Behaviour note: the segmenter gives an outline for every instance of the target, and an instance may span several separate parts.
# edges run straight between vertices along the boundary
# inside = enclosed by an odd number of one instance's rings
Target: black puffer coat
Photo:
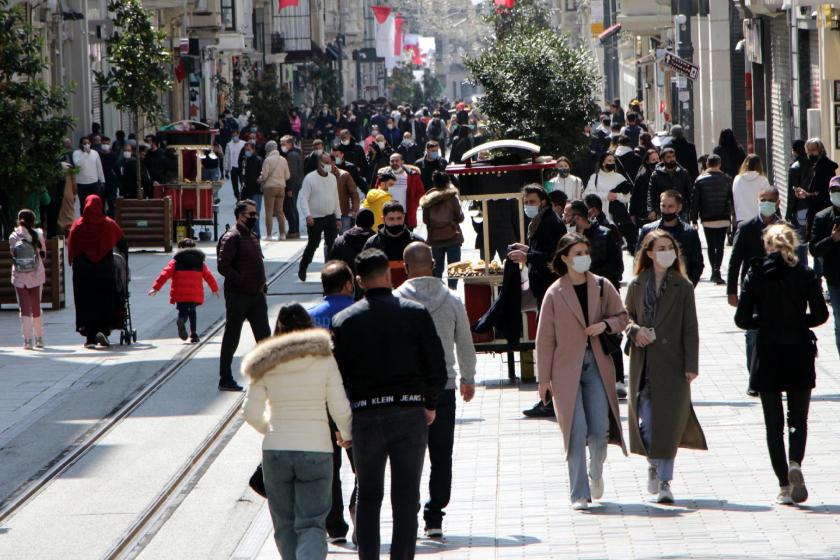
[[[691,207],[692,186],[692,181],[687,171],[678,165],[670,174],[664,164],[660,163],[655,169],[650,179],[648,193],[648,211],[653,211],[659,214],[660,202],[660,195],[667,190],[675,190],[681,194],[683,198],[683,208],[687,209]]]
[[[696,223],[699,217],[703,222],[726,220],[730,220],[733,206],[732,179],[722,171],[712,171],[702,174],[695,182],[690,215],[690,221]]]
[[[754,260],[748,273],[735,315],[735,322],[741,329],[755,329],[759,331],[755,351],[752,357],[750,387],[758,391],[795,391],[815,388],[815,370],[816,338],[809,330],[828,320],[828,311],[819,282],[813,270],[800,264],[792,267],[787,264],[779,253],[773,253],[762,259]]]
[[[590,221],[590,227],[582,234],[588,239],[590,246],[591,265],[590,270],[593,274],[607,278],[614,286],[619,291],[620,283],[624,270],[624,265],[621,250],[621,238],[616,232],[604,226],[599,225],[596,221]]]

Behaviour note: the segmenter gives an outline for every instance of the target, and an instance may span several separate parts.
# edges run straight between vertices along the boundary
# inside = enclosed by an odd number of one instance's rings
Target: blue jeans
[[[221,179],[221,170],[217,168],[203,168],[202,171],[202,180],[207,181],[217,181]]]
[[[435,261],[433,275],[438,278],[442,278],[445,261],[450,264],[461,260],[461,245],[452,245],[454,246],[432,248],[433,257]],[[452,278],[448,280],[449,288],[453,289],[457,288],[457,278]]]
[[[840,352],[840,286],[833,286],[829,285],[828,288],[834,321],[835,341],[839,354]]]
[[[568,466],[572,501],[580,499],[591,500],[591,495],[588,477],[599,481],[602,477],[603,464],[607,455],[610,410],[607,395],[600,372],[591,349],[587,348],[583,362],[580,383],[575,405],[569,445]],[[588,475],[586,465],[586,447],[589,447],[590,463]]]
[[[262,207],[263,194],[255,194],[250,197],[255,203],[258,216],[256,224],[254,228],[254,232],[259,239],[261,237],[260,224],[260,218]]]
[[[638,396],[638,413],[640,433],[645,446],[649,451],[652,441],[652,420],[653,416],[650,392],[650,385],[649,381]],[[670,482],[673,478],[674,462],[674,458],[666,459],[648,458],[649,464],[657,469],[658,480],[665,482]]]
[[[341,229],[339,233],[342,234],[353,227],[354,223],[354,218],[348,215],[341,215]]]
[[[331,505],[332,453],[277,450],[263,450],[263,474],[270,512],[275,532],[275,541],[282,558],[302,560],[320,560],[326,558],[327,550],[325,521]]]

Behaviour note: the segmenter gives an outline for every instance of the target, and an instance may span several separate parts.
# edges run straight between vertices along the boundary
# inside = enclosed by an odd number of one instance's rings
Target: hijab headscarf
[[[97,195],[89,195],[86,200],[82,216],[73,223],[68,239],[68,258],[71,266],[76,257],[84,254],[90,262],[95,263],[101,261],[107,254],[111,252],[116,244],[123,236],[123,232],[116,222],[104,214],[102,199]]]

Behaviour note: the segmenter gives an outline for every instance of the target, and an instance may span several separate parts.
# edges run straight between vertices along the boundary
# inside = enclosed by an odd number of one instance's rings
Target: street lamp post
[[[692,0],[675,0],[676,13],[674,19],[674,33],[677,46],[677,56],[686,60],[693,62],[693,48],[690,21],[691,8]],[[694,141],[693,85],[687,77],[682,77],[678,82],[678,94],[677,98],[679,121],[685,132],[687,139]]]

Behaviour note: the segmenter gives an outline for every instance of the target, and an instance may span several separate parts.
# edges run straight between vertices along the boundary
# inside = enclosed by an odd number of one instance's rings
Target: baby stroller
[[[130,273],[125,256],[120,251],[115,249],[113,252],[113,258],[115,267],[117,295],[120,301],[112,328],[120,331],[120,344],[130,345],[137,342],[137,331],[133,329],[131,316],[130,295],[129,287],[130,283]]]

